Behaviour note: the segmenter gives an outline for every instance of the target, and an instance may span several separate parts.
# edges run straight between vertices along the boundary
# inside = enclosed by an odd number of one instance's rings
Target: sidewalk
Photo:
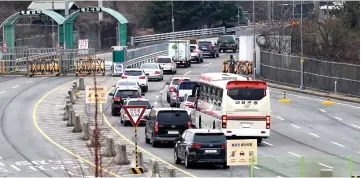
[[[94,163],[93,155],[94,149],[90,152],[86,141],[80,139],[81,133],[72,133],[73,127],[67,127],[66,125],[67,121],[63,121],[63,115],[64,111],[63,108],[65,103],[67,91],[71,88],[72,83],[68,83],[55,90],[50,94],[44,98],[37,109],[37,116],[36,116],[39,127],[43,130],[45,134],[58,144],[77,155],[90,162]],[[109,122],[104,121],[101,126],[101,153],[104,153],[105,147],[105,136],[108,136],[114,139],[114,144],[125,144],[126,146],[128,158],[131,162],[131,153],[134,149],[133,144],[128,140],[122,138],[109,127]],[[95,120],[94,118],[95,108],[94,104],[85,104],[85,90],[83,90],[73,106],[76,114],[80,114],[81,122],[90,119],[91,128],[94,128]],[[102,164],[105,169],[117,175],[124,177],[145,177],[146,173],[141,175],[130,174],[128,165],[123,166],[117,165],[113,162],[114,157],[102,157]],[[99,76],[97,79],[97,84],[106,86],[108,90],[111,88],[114,78]],[[94,167],[85,163],[81,165],[85,170],[85,176],[94,176]],[[145,153],[143,152],[144,163],[146,167],[150,159],[158,160]],[[169,166],[159,161],[158,162],[161,176],[164,177],[164,166]],[[93,77],[85,77],[85,85],[93,85]],[[179,171],[176,170],[177,177],[190,177]],[[102,124],[100,110],[98,110],[98,124]],[[77,174],[82,175],[79,170]],[[113,175],[102,175],[106,177]]]

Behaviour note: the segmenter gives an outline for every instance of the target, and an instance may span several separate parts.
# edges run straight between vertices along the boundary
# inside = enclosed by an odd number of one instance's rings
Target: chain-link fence
[[[360,65],[324,61],[310,58],[304,58],[304,87],[329,92],[335,92],[353,96],[360,96]],[[260,60],[261,67],[260,74],[262,78],[272,81],[293,85],[300,85],[301,75],[301,62],[300,57],[296,56],[284,55],[262,51],[261,52],[261,62]]]

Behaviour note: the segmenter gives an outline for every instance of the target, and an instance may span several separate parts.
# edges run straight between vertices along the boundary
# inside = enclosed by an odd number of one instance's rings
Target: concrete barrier
[[[176,174],[175,169],[167,166],[164,166],[164,169],[165,177],[176,177]]]
[[[67,121],[69,118],[69,116],[70,110],[72,106],[70,103],[66,105],[66,108],[64,112],[63,121]]]
[[[91,147],[95,147],[96,145],[96,138],[95,140],[96,129],[90,129],[90,138],[88,142],[88,146]],[[100,132],[98,128],[98,135],[100,139]],[[99,141],[98,144],[100,144]]]
[[[104,153],[104,156],[107,157],[112,157],[116,156],[116,153],[114,147],[114,143],[113,138],[107,137],[106,149]]]
[[[70,102],[70,96],[66,96],[66,100],[63,110],[66,110],[67,104],[71,103]]]
[[[82,132],[82,128],[80,119],[80,115],[78,114],[75,115],[74,127],[72,131],[74,133],[78,133]]]
[[[78,90],[85,90],[85,87],[84,78],[79,78],[79,85]]]
[[[69,89],[68,94],[70,98],[70,102],[73,104],[75,104],[75,99],[76,99],[73,94],[71,89],[70,91]]]
[[[137,156],[137,160],[138,164],[136,167],[136,154],[134,149],[132,152],[132,159],[130,167],[133,168],[143,168],[144,171],[144,167],[143,156],[142,152],[139,152],[138,150]]]
[[[70,109],[70,113],[67,124],[65,125],[69,127],[70,127],[74,126],[75,114],[75,113],[74,109]]]
[[[89,130],[90,132],[90,123],[88,122],[83,122],[82,130],[81,137],[80,135],[81,140],[89,140],[90,135]]]
[[[79,97],[77,94],[76,89],[76,87],[73,83],[72,87],[72,91],[76,99],[80,98]]]
[[[116,155],[114,159],[114,162],[118,165],[129,165],[130,163],[130,161],[128,159],[126,149],[126,145],[122,145],[118,144],[116,146]]]
[[[159,165],[157,161],[155,160],[150,159],[149,168],[149,170],[146,176],[148,178],[159,178],[160,176],[159,169]]]
[[[321,169],[320,172],[320,177],[333,177],[333,170],[331,169]]]
[[[80,92],[78,90],[77,82],[73,82],[73,84],[75,91],[76,96],[80,97],[78,96],[80,96]]]

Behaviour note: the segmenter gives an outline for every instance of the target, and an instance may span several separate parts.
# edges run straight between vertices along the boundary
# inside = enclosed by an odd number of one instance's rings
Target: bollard
[[[74,95],[76,98],[77,100],[79,97],[77,94],[75,86],[76,87],[73,83],[72,87],[72,91]]]
[[[73,87],[75,91],[76,96],[80,97],[78,96],[80,96],[80,92],[78,90],[77,82],[73,82]]]
[[[66,105],[66,108],[64,112],[63,121],[67,121],[69,118],[70,109],[72,109],[72,105],[70,103]]]
[[[104,153],[104,156],[107,157],[112,157],[116,156],[116,153],[114,147],[114,143],[113,138],[107,137],[107,140],[106,149]]]
[[[288,103],[292,101],[288,99],[286,97],[286,91],[284,91],[283,94],[283,99],[280,99],[279,102],[284,103]]]
[[[114,161],[117,165],[129,165],[130,163],[130,162],[127,157],[126,149],[126,145],[122,145],[118,144],[116,146],[117,151],[116,154]]]
[[[78,90],[85,90],[84,78],[79,78],[79,83]]]
[[[330,99],[329,92],[326,97],[326,101],[323,101],[322,104],[325,105],[332,105],[336,103],[332,101],[330,101]]]
[[[75,104],[75,99],[73,95],[71,89],[70,91],[69,89],[68,94],[70,98],[70,102],[73,104]]]
[[[159,178],[160,176],[159,169],[159,165],[157,161],[156,160],[152,160],[152,164],[151,162],[150,167],[146,177],[149,178]]]
[[[81,136],[80,135],[81,140],[89,140],[90,135],[89,133],[90,129],[90,125],[89,122],[85,122],[84,120],[83,124],[82,128],[83,127],[82,131]]]
[[[80,119],[80,115],[78,114],[75,115],[74,127],[72,131],[73,133],[77,133],[82,132],[82,128]]]
[[[142,152],[139,152],[138,150],[137,157],[137,163],[138,163],[137,167],[140,168],[144,168],[144,166]],[[136,166],[136,157],[135,150],[133,150],[132,153],[132,157],[131,166],[129,167],[135,168]]]
[[[176,177],[176,173],[174,168],[169,168],[171,167],[164,166],[164,169],[165,177]]]
[[[320,177],[332,177],[333,175],[333,170],[331,169],[321,169],[320,173]]]
[[[336,95],[337,93],[337,81],[333,82],[335,83],[334,92]]]
[[[95,129],[91,129],[89,130],[90,136],[90,138],[88,144],[89,147],[95,147],[96,146],[95,133]]]
[[[75,114],[75,113],[74,109],[71,109],[70,112],[67,124],[65,125],[69,127],[74,126]]]
[[[63,110],[66,110],[67,104],[71,103],[70,102],[70,96],[65,97],[67,98],[64,106]]]

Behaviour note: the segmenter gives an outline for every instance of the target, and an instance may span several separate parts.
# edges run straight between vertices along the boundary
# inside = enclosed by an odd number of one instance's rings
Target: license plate
[[[177,131],[168,131],[168,134],[179,134],[179,132]]]
[[[251,126],[251,124],[247,123],[242,123],[242,128],[250,128]]]
[[[207,50],[207,48],[202,48],[203,50]]]
[[[205,153],[217,153],[217,150],[205,150]]]

